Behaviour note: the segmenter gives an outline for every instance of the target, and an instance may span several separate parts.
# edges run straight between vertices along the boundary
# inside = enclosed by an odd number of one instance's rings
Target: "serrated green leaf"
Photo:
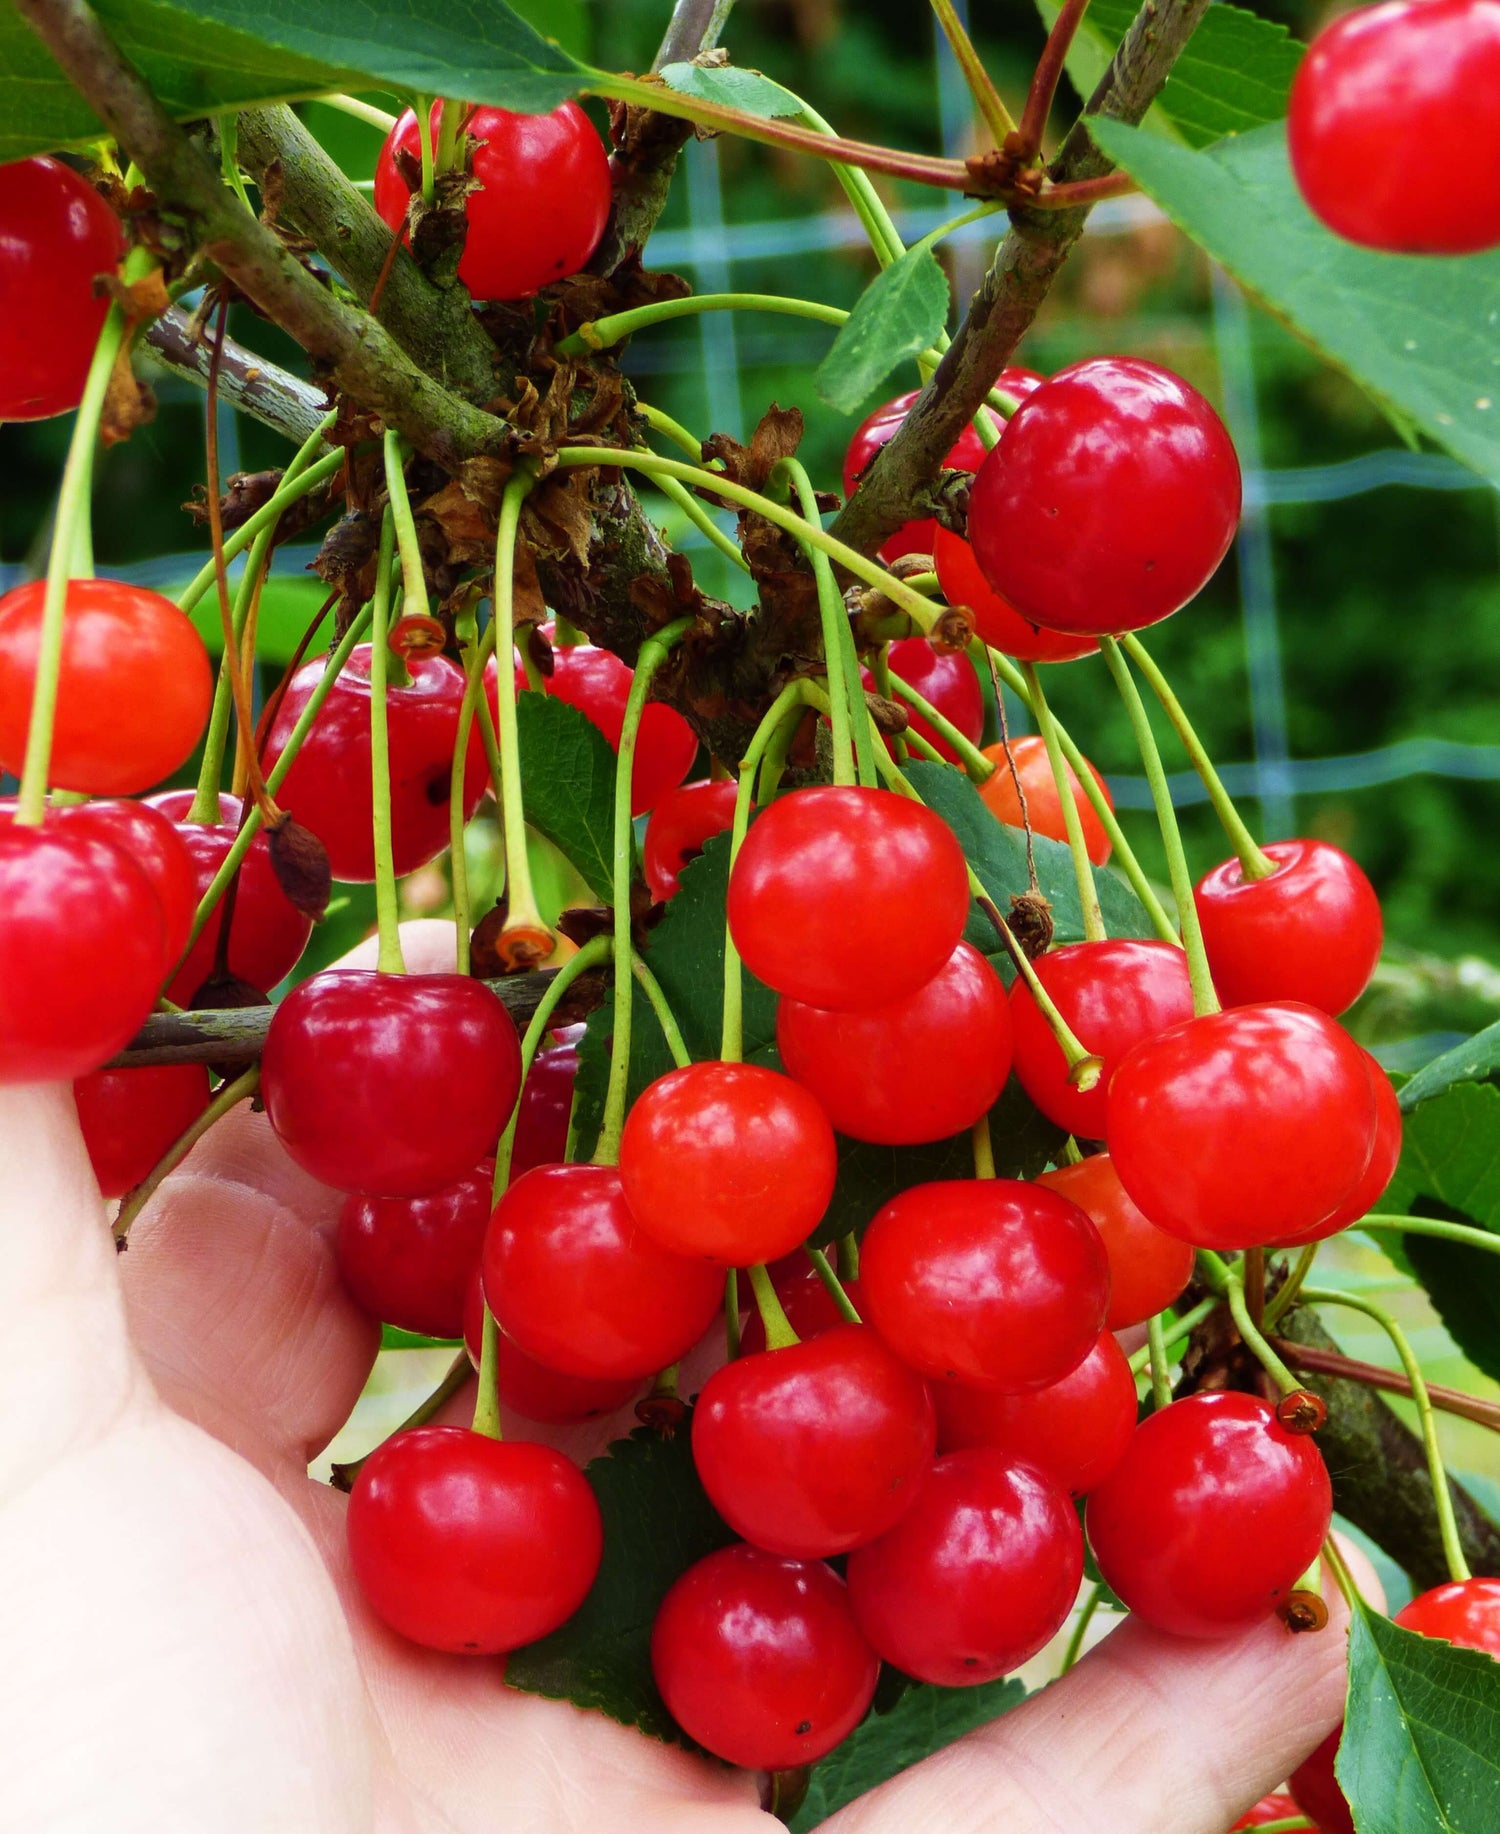
[[[516,697],[525,818],[528,824],[546,837],[574,866],[591,890],[605,903],[611,900],[616,753],[596,726],[576,708],[545,693],[525,692]]]
[[[697,1477],[691,1453],[691,1416],[670,1440],[640,1428],[584,1468],[603,1516],[604,1550],[598,1577],[579,1611],[556,1632],[508,1657],[505,1678],[509,1687],[593,1709],[659,1739],[689,1743],[667,1713],[651,1675],[650,1633],[658,1608],[672,1582],[692,1564],[736,1538],[713,1509]]]
[[[1100,144],[1198,245],[1224,266],[1265,308],[1366,389],[1379,404],[1409,418],[1428,437],[1493,483],[1500,475],[1500,251],[1458,258],[1397,256],[1360,249],[1336,237],[1313,218],[1296,189],[1288,163],[1284,130],[1270,125],[1202,152],[1191,152],[1121,123],[1099,120],[1090,127]]]
[[[733,108],[765,119],[801,115],[804,105],[796,95],[759,72],[730,65],[704,66],[681,62],[664,66],[659,73],[669,88],[681,94]]]
[[[1359,1834],[1493,1834],[1500,1795],[1500,1664],[1485,1654],[1419,1636],[1361,1607],[1354,1611],[1350,1634],[1349,1692],[1335,1774],[1349,1799]]]
[[[1401,1088],[1400,1103],[1403,1112],[1409,1112],[1457,1083],[1488,1079],[1500,1068],[1500,1021],[1432,1060],[1412,1076]]]
[[[931,250],[919,245],[880,271],[863,292],[816,371],[815,384],[821,400],[842,413],[854,412],[900,362],[931,346],[945,326],[949,303],[948,282]]]

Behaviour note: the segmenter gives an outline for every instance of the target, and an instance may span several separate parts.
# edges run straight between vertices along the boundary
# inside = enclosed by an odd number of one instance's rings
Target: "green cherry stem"
[[[847,664],[847,648],[839,626],[848,626],[848,616],[826,553],[804,542],[816,583],[832,726],[833,781],[836,786],[850,787],[866,779],[858,742],[863,735],[868,753],[868,736],[863,697],[856,717]],[[780,466],[789,480],[809,526],[819,520],[815,494],[807,471],[796,459],[783,459]],[[858,688],[858,673],[856,665],[853,687]],[[873,773],[873,756],[868,760]]]
[[[466,1348],[456,1356],[441,1381],[381,1444],[405,1432],[430,1422],[446,1404],[461,1392],[474,1373]],[[333,1464],[330,1473],[330,1487],[345,1493],[350,1491],[361,1469],[371,1453],[357,1460]]]
[[[1263,1330],[1269,1333],[1297,1299],[1313,1266],[1321,1244],[1315,1241],[1302,1248],[1293,1267],[1281,1287],[1266,1305],[1261,1322]]]
[[[877,694],[882,698],[892,702],[897,700],[896,679],[891,670],[889,660],[889,644],[881,641],[873,651],[871,659],[871,672]],[[910,750],[907,732],[890,735],[888,741],[899,764],[906,764]]]
[[[1231,1314],[1242,1341],[1272,1378],[1282,1395],[1290,1394],[1303,1386],[1272,1347],[1252,1315],[1252,1307],[1247,1303],[1245,1281],[1241,1268],[1237,1267],[1230,1272],[1226,1294]]]
[[[846,1322],[858,1325],[863,1321],[823,1249],[804,1244],[804,1252],[812,1264],[819,1278],[839,1312]]]
[[[1098,891],[1082,827],[1082,821],[1057,732],[1057,727],[1043,690],[1036,665],[1028,661],[1021,666],[1029,692],[1032,709],[1045,745],[1060,803],[1079,896],[1085,940],[1091,942],[1104,941],[1107,935],[1098,896]]]
[[[858,1239],[851,1229],[837,1239],[836,1252],[838,1272],[841,1280],[848,1282],[858,1279],[860,1259]]]
[[[850,317],[847,310],[811,300],[768,294],[737,292],[698,294],[660,301],[588,321],[554,347],[557,355],[565,357],[586,355],[613,347],[638,330],[683,318],[718,311],[762,311],[840,327]]]
[[[527,845],[513,659],[515,651],[514,561],[521,506],[535,479],[523,466],[512,475],[503,492],[498,521],[493,588],[493,646],[497,659],[497,699],[500,764],[500,797],[506,876],[507,918],[499,945],[503,962],[507,935],[515,938],[518,947],[515,966],[528,965],[539,958],[544,938],[550,945],[551,933],[542,920],[536,900]],[[482,720],[488,706],[481,697],[480,710]]]
[[[835,176],[867,236],[880,268],[888,266],[905,252],[905,245],[868,172],[862,169],[836,161],[833,166]],[[801,119],[804,125],[827,137],[836,137],[836,132],[829,121],[807,102],[801,101]]]
[[[680,1028],[657,978],[638,952],[633,950],[631,960],[632,972],[646,994],[676,1067],[685,1069],[693,1060]]]
[[[1169,1358],[1162,1315],[1158,1312],[1148,1320],[1148,1359],[1153,1407],[1159,1411],[1172,1403],[1172,1393],[1169,1372]]]
[[[453,169],[457,163],[459,130],[465,111],[462,104],[448,97],[440,98],[439,128],[435,154],[435,177],[440,177]]]
[[[1163,1314],[1163,1341],[1165,1349],[1170,1350],[1188,1338],[1197,1326],[1219,1308],[1220,1300],[1215,1297],[1201,1301],[1187,1312],[1180,1315]],[[1151,1347],[1149,1341],[1127,1359],[1133,1374],[1138,1376],[1147,1368],[1151,1358]]]
[[[257,1064],[222,1087],[203,1111],[167,1150],[144,1180],[124,1196],[112,1232],[117,1249],[124,1249],[133,1222],[162,1183],[213,1125],[241,1101],[253,1095],[259,1087],[260,1072]]]
[[[430,616],[430,608],[420,547],[404,474],[405,454],[402,440],[396,432],[387,429],[383,442],[384,469],[403,582],[403,615]],[[400,685],[409,685],[404,662],[392,654],[393,679]]]
[[[765,1266],[761,1264],[749,1268],[748,1273],[764,1329],[767,1349],[774,1350],[793,1346],[801,1341],[790,1323]]]
[[[894,671],[888,671],[887,680],[896,697],[910,705],[956,752],[963,768],[972,782],[979,783],[987,779],[995,769],[993,762],[927,699]],[[914,735],[907,733],[900,736],[909,743]],[[876,670],[876,685],[880,688],[880,674]]]
[[[654,479],[655,485],[723,555],[744,572],[750,572],[749,565],[739,547],[713,520],[706,507],[676,479],[662,476]]]
[[[223,819],[220,799],[224,764],[234,700],[228,654],[222,656],[193,800],[186,820],[217,826]],[[242,643],[250,608],[268,569],[275,526],[268,526],[257,535],[236,592],[231,622],[235,645]],[[245,735],[240,735],[240,744],[246,743]]]
[[[471,1427],[475,1433],[496,1440],[503,1438],[498,1383],[498,1371],[500,1334],[498,1321],[485,1302],[481,1331],[481,1351],[476,1398]]]
[[[635,411],[651,429],[679,446],[696,464],[702,461],[702,443],[684,426],[663,410],[643,400],[638,396],[635,403]]]
[[[1500,1254],[1500,1234],[1471,1226],[1422,1217],[1378,1214],[1371,1214],[1360,1219],[1353,1227],[1378,1233],[1382,1231],[1396,1231],[1456,1242],[1486,1252]]]
[[[994,1179],[997,1175],[989,1117],[986,1112],[971,1127],[971,1141],[975,1179]]]
[[[384,134],[389,134],[396,124],[397,117],[373,105],[353,96],[342,93],[324,93],[313,98],[334,109],[351,117],[362,121]]]
[[[724,1303],[726,1342],[726,1360],[731,1362],[739,1358],[741,1347],[741,1328],[738,1286],[738,1270],[731,1269],[726,1273]]]
[[[488,646],[480,640],[472,606],[455,618],[455,628],[465,669],[465,687],[459,715],[450,770],[449,799],[450,867],[453,894],[457,973],[468,974],[471,956],[471,913],[467,862],[464,843],[465,819],[465,787],[470,738],[483,686],[483,676]]]
[[[932,7],[975,103],[989,128],[995,147],[1001,148],[1010,134],[1016,131],[1016,125],[985,68],[950,0],[931,0]]]
[[[345,463],[346,454],[341,448],[325,453],[293,477],[294,460],[274,495],[238,528],[226,535],[222,548],[227,563],[250,547],[265,528],[274,525],[289,507],[338,473]],[[216,563],[210,558],[176,600],[180,610],[189,615],[215,582]],[[333,422],[330,416],[310,439],[320,441]]]
[[[418,93],[413,101],[419,141],[421,172],[421,195],[425,203],[431,205],[435,197],[435,171],[434,148],[431,127],[432,97]]]
[[[369,674],[372,781],[372,832],[378,936],[377,971],[402,974],[406,969],[400,941],[392,838],[387,695],[389,651],[389,624],[395,532],[394,517],[388,512],[382,520],[372,612]]]
[[[1076,1618],[1061,1660],[1059,1676],[1066,1675],[1076,1663],[1081,1653],[1085,1634],[1104,1597],[1104,1588],[1101,1582],[1093,1582],[1090,1587],[1088,1595]]]

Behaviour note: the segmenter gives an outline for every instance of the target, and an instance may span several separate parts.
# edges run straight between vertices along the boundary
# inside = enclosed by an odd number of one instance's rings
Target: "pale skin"
[[[339,1200],[289,1164],[263,1119],[242,1109],[213,1132],[137,1222],[128,1254],[116,1257],[66,1087],[0,1087],[0,1254],[5,1392],[0,1414],[0,1715],[7,1755],[0,1767],[0,1827],[55,1834],[553,1834],[773,1834],[779,1823],[758,1808],[758,1780],[648,1740],[599,1715],[507,1690],[500,1662],[428,1654],[386,1632],[363,1607],[347,1569],[341,1495],[307,1477],[307,1466],[347,1417],[374,1360],[379,1335],[339,1288],[330,1243]],[[1126,1621],[1060,1683],[842,1811],[824,1826],[844,1834],[1221,1834],[1335,1724],[1342,1708],[1344,1619],[1339,1607],[1327,1632],[1294,1638],[1272,1622],[1224,1644],[1181,1642]],[[443,967],[452,929],[408,926],[409,965]],[[556,1442],[583,1456],[624,1428],[619,1421],[569,1431]]]

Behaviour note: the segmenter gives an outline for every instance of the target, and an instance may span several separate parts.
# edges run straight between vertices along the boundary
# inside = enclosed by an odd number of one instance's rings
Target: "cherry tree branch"
[[[233,341],[225,339],[217,385],[219,397],[300,445],[324,419],[328,406],[322,391]],[[191,316],[179,306],[173,306],[152,323],[144,336],[148,362],[206,387],[211,354],[210,344],[191,335]]]

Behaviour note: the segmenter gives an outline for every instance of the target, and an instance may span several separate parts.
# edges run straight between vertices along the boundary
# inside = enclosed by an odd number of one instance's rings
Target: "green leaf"
[[[525,820],[548,839],[572,863],[592,891],[605,903],[611,899],[616,754],[596,725],[575,707],[543,693],[525,692],[516,697]]]
[[[732,66],[703,66],[682,62],[664,66],[659,73],[668,87],[681,94],[739,110],[763,118],[799,116],[805,105],[794,93],[756,71]]]
[[[837,1809],[976,1728],[990,1723],[1023,1701],[1027,1690],[1017,1678],[1007,1678],[970,1688],[949,1688],[918,1684],[907,1689],[890,1712],[872,1714],[813,1771],[806,1797],[790,1823],[793,1834],[809,1834]]]
[[[688,1743],[662,1703],[650,1670],[650,1634],[655,1615],[670,1585],[687,1567],[736,1538],[709,1504],[692,1463],[690,1416],[670,1440],[639,1428],[584,1469],[603,1516],[604,1550],[598,1577],[579,1611],[552,1635],[509,1656],[504,1679],[513,1688],[593,1709],[659,1739]]]
[[[1346,1719],[1335,1772],[1350,1802],[1358,1834],[1493,1834],[1500,1795],[1500,1665],[1488,1655],[1419,1636],[1361,1607],[1353,1613]]]
[[[402,1349],[459,1348],[463,1340],[455,1339],[437,1338],[409,1331],[386,1322],[382,1327],[381,1348],[385,1350]]]
[[[1496,301],[1500,296],[1500,251],[1460,258],[1395,256],[1358,249],[1324,229],[1307,210],[1292,180],[1282,128],[1268,126],[1204,152],[1191,152],[1116,121],[1091,122],[1094,137],[1191,238],[1223,266],[1270,312],[1365,388],[1380,405],[1408,418],[1424,434],[1492,482],[1500,482],[1500,353],[1495,340]]]
[[[930,248],[919,245],[882,270],[864,290],[818,368],[815,381],[819,396],[831,407],[846,414],[854,412],[900,362],[931,346],[945,327],[949,302],[948,282]]]
[[[1432,1060],[1416,1073],[1401,1089],[1400,1104],[1403,1112],[1408,1112],[1457,1083],[1488,1079],[1500,1068],[1500,1021]]]

